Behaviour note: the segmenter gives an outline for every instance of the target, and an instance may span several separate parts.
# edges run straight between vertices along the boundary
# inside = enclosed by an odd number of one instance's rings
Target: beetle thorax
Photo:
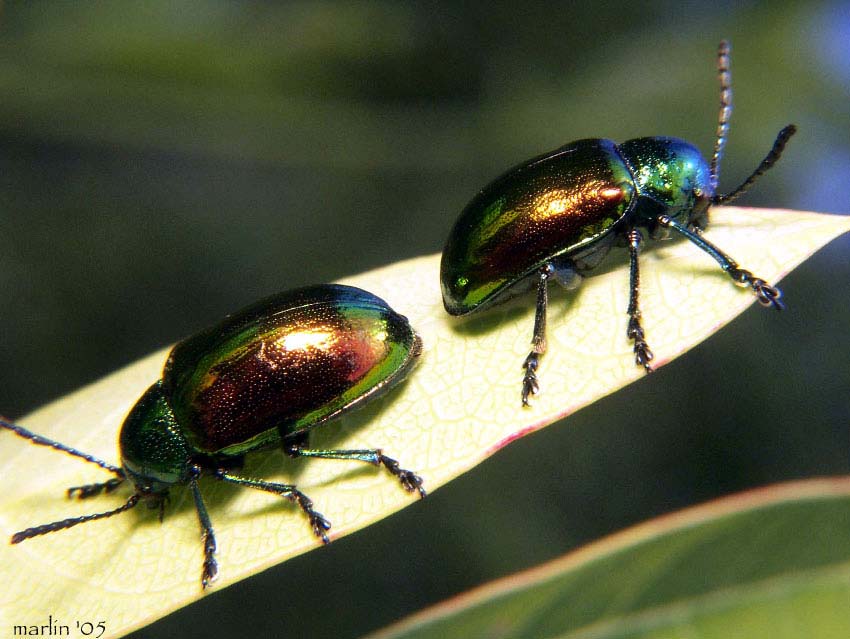
[[[128,478],[133,481],[139,493],[147,495],[167,492],[171,485],[185,482],[191,455],[191,450],[174,416],[170,405],[161,388],[160,380],[147,390],[130,411],[122,426],[119,440],[122,463]]]
[[[685,141],[676,138],[662,137],[647,137],[630,140],[618,146],[618,150],[626,161],[634,177],[639,199],[634,210],[634,222],[639,225],[653,225],[660,214],[666,215],[686,224],[702,217],[714,193],[711,183],[709,166],[697,148]]]

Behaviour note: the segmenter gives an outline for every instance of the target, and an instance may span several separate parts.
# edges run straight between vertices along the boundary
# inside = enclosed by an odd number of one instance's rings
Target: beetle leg
[[[197,480],[200,475],[200,468],[195,465],[193,475],[189,480],[189,484],[191,488],[202,532],[202,539],[204,546],[204,561],[202,573],[202,587],[207,588],[211,582],[216,579],[218,572],[218,564],[215,558],[215,554],[217,546],[213,527],[199,488]]]
[[[724,271],[731,277],[736,284],[751,287],[760,304],[765,307],[773,306],[777,310],[784,310],[784,305],[780,299],[782,294],[780,289],[753,275],[750,271],[740,268],[736,261],[698,233],[692,231],[671,217],[663,215],[658,218],[658,224],[670,227],[685,237],[716,260]]]
[[[395,459],[386,456],[379,452],[379,463],[383,465],[390,473],[398,478],[403,488],[409,492],[418,491],[422,499],[428,494],[423,486],[423,481],[421,477],[409,470],[403,469]]]
[[[361,461],[375,465],[382,465],[389,473],[398,478],[403,488],[409,492],[418,491],[423,499],[426,495],[422,478],[412,471],[402,468],[396,460],[384,455],[380,449],[358,449],[326,450],[303,448],[299,443],[285,442],[284,450],[290,457],[310,457]]]
[[[539,271],[536,309],[532,342],[532,349],[524,362],[523,367],[525,371],[521,396],[523,406],[529,406],[528,396],[539,392],[539,385],[536,373],[540,356],[546,352],[546,314],[548,298],[548,280],[554,269],[551,264],[546,264]]]
[[[653,358],[653,354],[645,340],[644,330],[641,324],[641,313],[639,307],[639,290],[640,286],[638,260],[642,236],[639,230],[632,228],[627,234],[630,257],[630,299],[628,308],[629,320],[627,331],[627,337],[634,341],[634,347],[635,363],[645,369],[647,373],[652,372],[651,362]]]
[[[113,491],[125,481],[123,477],[119,478],[116,477],[101,483],[97,483],[71,487],[67,489],[66,493],[68,498],[73,498],[84,499],[104,493],[108,494]]]
[[[308,516],[312,531],[318,537],[326,544],[330,541],[326,533],[331,527],[331,523],[320,513],[313,509],[313,501],[293,485],[277,483],[234,475],[221,468],[214,471],[213,476],[219,480],[272,493],[277,495],[297,504],[304,513]]]

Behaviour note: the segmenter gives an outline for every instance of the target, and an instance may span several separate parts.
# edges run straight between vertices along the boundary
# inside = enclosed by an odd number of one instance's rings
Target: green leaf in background
[[[465,472],[516,438],[545,426],[643,376],[632,360],[631,344],[625,335],[629,265],[613,258],[611,269],[587,280],[577,295],[553,291],[549,319],[549,350],[540,367],[542,392],[531,409],[520,408],[521,362],[527,352],[533,320],[533,296],[459,322],[443,311],[438,284],[439,254],[392,265],[344,280],[380,295],[411,320],[426,344],[421,365],[397,391],[333,425],[315,430],[313,445],[344,448],[380,447],[423,476],[430,491]],[[0,545],[0,628],[42,623],[48,614],[68,619],[106,618],[107,636],[121,636],[202,596],[199,581],[201,550],[197,520],[188,491],[176,490],[162,526],[153,512],[139,511],[29,540],[19,546]],[[710,259],[685,241],[658,245],[642,258],[642,304],[645,327],[659,366],[703,340],[754,302],[751,293],[733,286]],[[218,589],[319,545],[302,518],[291,506],[262,493],[206,482],[202,486],[217,533],[221,571]],[[355,464],[317,460],[286,460],[281,452],[250,456],[246,474],[299,485],[333,523],[332,539],[350,533],[415,502],[385,473]],[[85,464],[4,433],[0,438],[0,467],[5,484],[0,500],[0,537],[27,527],[111,507],[127,497],[120,494],[82,504],[61,499],[65,487],[99,480],[99,474]],[[714,211],[708,237],[758,275],[773,283],[825,243],[850,228],[850,218],[814,213],[721,207]],[[115,441],[123,416],[145,388],[160,375],[165,349],[20,420],[24,426],[108,460],[117,461]]]
[[[374,635],[369,639],[489,638],[532,639],[697,638],[750,639],[847,638],[850,629],[850,477],[793,482],[742,493],[652,520],[594,543],[547,564],[482,587],[426,611]]]

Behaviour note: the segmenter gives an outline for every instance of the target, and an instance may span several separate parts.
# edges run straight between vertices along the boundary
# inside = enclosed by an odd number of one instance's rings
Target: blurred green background
[[[735,111],[720,182],[727,191],[738,184],[767,152],[780,126],[793,121],[801,128],[783,159],[740,204],[850,213],[850,7],[844,2],[671,2],[476,3],[153,0],[139,2],[6,2],[0,25],[0,412],[15,418],[274,291],[338,278],[405,258],[439,251],[459,211],[483,184],[519,161],[577,138],[670,135],[684,138],[711,152],[718,100],[714,53],[721,37],[732,40]],[[729,492],[784,479],[840,473],[850,470],[850,237],[844,236],[781,282],[789,310],[781,315],[754,308],[704,344],[642,381],[547,430],[516,443],[473,471],[388,520],[237,584],[132,635],[140,638],[249,636],[354,637],[483,582],[536,564],[622,527]]]

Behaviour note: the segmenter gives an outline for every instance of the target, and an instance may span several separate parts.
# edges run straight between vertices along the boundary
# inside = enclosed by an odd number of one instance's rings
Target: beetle
[[[782,310],[781,291],[748,271],[701,234],[708,222],[708,206],[732,202],[749,188],[756,179],[775,164],[797,127],[789,124],[780,131],[770,152],[742,184],[726,195],[718,194],[719,164],[727,138],[732,106],[729,43],[722,41],[718,50],[718,72],[720,83],[720,109],[713,155],[709,165],[694,145],[674,137],[642,137],[619,144],[607,139],[581,139],[519,164],[483,188],[462,211],[449,236],[442,255],[440,274],[443,303],[448,314],[460,317],[506,300],[525,285],[536,285],[537,295],[531,351],[523,363],[522,404],[527,407],[529,396],[539,391],[537,372],[540,358],[546,351],[546,317],[548,281],[552,277],[566,288],[576,288],[584,276],[591,275],[615,243],[628,245],[630,261],[630,291],[627,338],[633,341],[635,363],[651,373],[653,354],[646,342],[639,305],[639,278],[638,257],[646,229],[652,239],[665,239],[671,231],[683,236],[714,258],[736,284],[751,287],[761,305]]]
[[[406,491],[427,495],[421,478],[378,449],[326,450],[308,448],[309,431],[381,395],[406,377],[421,354],[422,342],[405,317],[395,312],[384,300],[362,289],[340,285],[319,285],[280,293],[251,305],[207,329],[174,345],[160,379],[147,390],[127,414],[119,433],[120,467],[35,433],[0,417],[0,425],[33,443],[48,446],[97,465],[116,476],[108,481],[69,488],[66,496],[84,499],[115,490],[126,481],[132,482],[133,494],[119,508],[28,528],[12,535],[12,543],[122,513],[143,502],[158,510],[161,521],[171,487],[189,485],[202,531],[204,555],[201,583],[205,589],[218,575],[215,533],[197,481],[204,475],[232,484],[267,491],[294,502],[307,517],[314,534],[327,544],[331,524],[295,485],[274,483],[237,474],[246,453],[280,447],[290,456],[351,460],[380,465],[397,478]]]

